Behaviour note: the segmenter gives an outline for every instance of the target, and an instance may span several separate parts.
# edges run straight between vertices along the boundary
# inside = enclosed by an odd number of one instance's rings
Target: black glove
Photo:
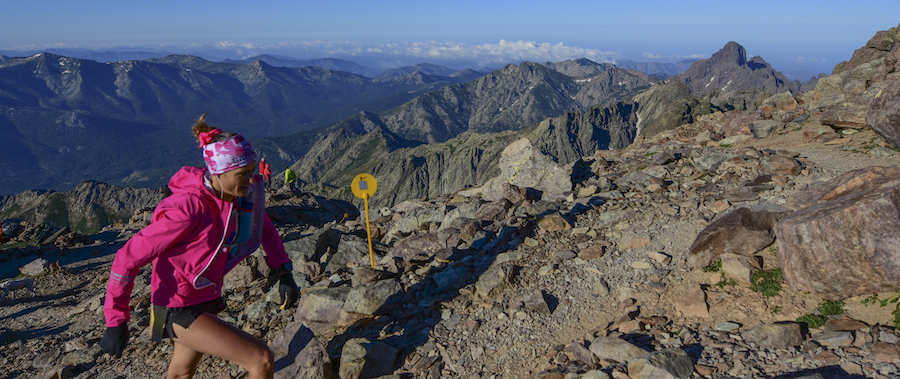
[[[129,336],[129,332],[126,324],[115,327],[107,327],[101,340],[100,343],[101,348],[108,354],[113,355],[117,358],[120,358],[127,344]]]
[[[278,269],[279,277],[279,290],[281,305],[281,309],[293,308],[299,297],[299,290],[293,278],[290,268],[285,265]]]

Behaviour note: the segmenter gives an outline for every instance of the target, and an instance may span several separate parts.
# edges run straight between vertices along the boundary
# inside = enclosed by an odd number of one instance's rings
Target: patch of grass
[[[774,315],[776,315],[782,311],[782,307],[780,306],[774,306],[770,308],[770,313]]]
[[[722,262],[720,258],[717,261],[703,268],[702,269],[703,272],[717,272],[721,271],[722,266]]]
[[[819,306],[818,309],[824,316],[837,315],[842,314],[846,312],[846,307],[844,303],[839,301],[834,301],[825,299]]]
[[[827,317],[820,315],[806,314],[795,320],[799,323],[806,324],[810,328],[818,329],[824,326],[827,320]]]
[[[718,146],[720,147],[725,148],[729,148],[733,145],[729,144],[722,144],[720,145]]]
[[[726,286],[735,286],[739,283],[733,278],[726,279],[723,271],[722,270],[722,262],[720,258],[713,263],[701,269],[705,272],[718,272],[720,275],[720,281],[714,285],[720,288],[724,288]]]
[[[723,275],[722,278],[718,283],[714,284],[719,288],[723,288],[726,286],[735,286],[739,283],[733,278],[729,278],[726,280]]]
[[[817,308],[819,314],[807,314],[802,316],[797,319],[797,322],[806,324],[810,328],[820,328],[824,326],[827,321],[829,316],[842,314],[846,312],[846,307],[844,303],[839,301],[834,301],[825,299]]]
[[[750,289],[755,292],[757,292],[767,297],[772,297],[778,295],[781,290],[781,282],[783,279],[783,274],[780,268],[776,268],[771,270],[755,271],[751,277],[751,284]]]

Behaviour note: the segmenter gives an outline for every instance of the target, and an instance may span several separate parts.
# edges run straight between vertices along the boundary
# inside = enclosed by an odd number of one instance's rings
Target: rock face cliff
[[[692,93],[699,96],[713,90],[728,91],[758,89],[771,94],[788,91],[795,93],[811,89],[815,84],[814,82],[804,83],[789,80],[782,73],[775,70],[761,57],[755,56],[748,59],[745,48],[732,40],[708,59],[694,62],[688,70],[671,78],[671,80],[685,83],[691,89]]]
[[[167,195],[165,189],[124,188],[94,181],[86,181],[67,192],[45,191],[27,191],[14,195],[0,197],[0,218],[23,219],[35,224],[55,224],[59,226],[67,226],[76,231],[86,234],[95,233],[104,227],[110,224],[129,220],[138,210],[152,208]]]
[[[550,117],[557,117],[567,112],[582,112],[594,106],[610,106],[649,87],[649,77],[642,72],[623,70],[608,64],[600,64],[586,60],[579,60],[547,65],[525,62],[519,65],[511,65],[463,84],[453,85],[420,96],[398,107],[382,112],[363,111],[352,117],[324,128],[280,137],[259,140],[259,149],[275,166],[286,167],[301,159],[319,141],[340,128],[358,136],[379,127],[413,143],[432,143],[446,141],[465,132],[485,133],[523,129]]]
[[[488,133],[475,133],[467,132],[445,142],[418,145],[405,141],[380,127],[360,136],[348,138],[347,132],[338,131],[316,144],[305,157],[292,166],[300,179],[307,184],[304,189],[358,203],[349,190],[350,181],[359,173],[368,172],[379,180],[379,196],[372,199],[370,203],[379,206],[391,206],[407,199],[428,198],[470,186],[479,185],[498,173],[496,164],[501,152],[511,141],[525,137],[540,151],[560,163],[569,164],[598,149],[622,148],[631,143],[636,135],[636,123],[635,106],[630,103],[619,103],[609,107],[595,107],[585,112],[570,112],[558,117],[546,119],[523,130]]]

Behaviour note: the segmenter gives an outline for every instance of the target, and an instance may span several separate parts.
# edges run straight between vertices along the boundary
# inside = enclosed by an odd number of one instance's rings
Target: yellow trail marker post
[[[351,185],[351,189],[355,196],[364,199],[365,207],[365,211],[366,229],[367,233],[371,264],[372,268],[375,268],[373,247],[369,218],[369,213],[368,198],[376,192],[377,188],[377,182],[375,178],[368,174],[360,174],[354,178]]]

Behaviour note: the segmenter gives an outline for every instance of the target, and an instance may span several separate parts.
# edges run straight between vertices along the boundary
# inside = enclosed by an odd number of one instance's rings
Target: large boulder
[[[274,336],[270,346],[275,356],[275,379],[329,379],[333,377],[330,357],[323,344],[315,338],[314,332],[299,322],[290,324]]]
[[[699,233],[689,250],[688,265],[694,268],[706,267],[712,263],[721,255],[727,253],[749,256],[759,251],[772,243],[775,238],[772,228],[778,219],[787,213],[783,212],[762,210],[756,211],[741,207],[711,223]]]
[[[537,189],[545,194],[560,194],[572,190],[571,168],[557,163],[549,156],[536,149],[527,138],[522,138],[509,145],[502,151],[499,166],[501,174],[485,183],[481,190],[482,197],[488,200],[497,200],[501,197],[507,197],[508,193],[503,186],[508,183],[521,187]]]
[[[326,288],[313,291],[303,294],[300,298],[295,315],[295,320],[303,323],[315,331],[328,330],[333,327],[346,327],[351,325],[363,318],[370,317],[367,315],[345,311],[344,306],[349,294],[352,289],[348,286],[340,286],[342,287]]]
[[[880,92],[871,100],[866,111],[865,120],[869,127],[874,131],[893,147],[900,147],[900,80],[893,80]]]
[[[812,188],[798,197],[797,204],[809,204],[778,222],[774,228],[778,243],[778,256],[786,281],[794,290],[808,292],[835,300],[881,292],[892,292],[900,290],[900,244],[896,243],[900,231],[900,167],[871,167],[848,172],[832,180]]]
[[[374,378],[389,374],[393,371],[393,367],[398,351],[397,349],[380,341],[373,342],[364,338],[355,338],[347,341],[344,345],[341,351],[341,361],[339,371],[339,377],[342,379],[357,379]]]

